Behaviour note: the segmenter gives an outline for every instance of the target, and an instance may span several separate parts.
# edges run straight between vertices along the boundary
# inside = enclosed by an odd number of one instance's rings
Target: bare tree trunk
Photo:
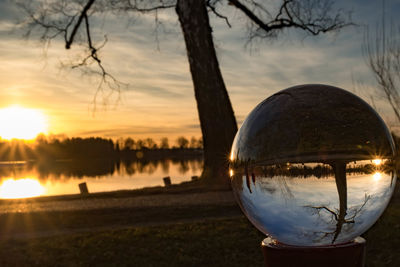
[[[347,214],[347,192],[346,169],[346,163],[340,162],[338,162],[333,165],[332,166],[334,170],[335,174],[335,180],[339,196],[339,213],[337,216],[337,223],[334,237],[332,243],[333,244],[334,243],[341,232],[344,223],[346,223],[346,219],[345,218]]]
[[[204,145],[204,168],[202,176],[205,180],[216,183],[220,185],[228,185],[228,158],[230,149],[235,135],[237,131],[237,126],[236,121],[232,107],[222,76],[214,47],[208,15],[204,0],[178,0],[176,9],[182,29],[186,45],[188,58],[191,72],[198,109]]]

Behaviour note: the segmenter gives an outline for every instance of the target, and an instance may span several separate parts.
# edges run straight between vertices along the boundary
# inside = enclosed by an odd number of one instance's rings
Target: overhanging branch
[[[87,13],[90,8],[95,1],[96,0],[89,0],[87,4],[84,7],[77,21],[77,22],[73,28],[73,29],[69,38],[67,39],[66,40],[66,46],[65,44],[66,49],[70,49],[71,46],[74,41],[74,38],[80,26],[83,19],[86,18],[87,20]]]
[[[278,12],[272,19],[266,20],[258,15],[239,0],[228,0],[229,4],[235,7],[243,13],[252,23],[258,27],[257,31],[263,31],[266,37],[274,36],[274,32],[275,32],[289,28],[297,28],[305,31],[312,35],[317,35],[321,33],[338,30],[346,26],[353,25],[353,24],[345,21],[342,17],[342,12],[339,10],[336,15],[330,16],[332,2],[328,0],[301,1],[291,0],[283,0]],[[258,7],[256,10],[261,11],[266,10]],[[268,12],[264,11],[266,15],[271,16]],[[253,3],[254,7],[260,4]]]

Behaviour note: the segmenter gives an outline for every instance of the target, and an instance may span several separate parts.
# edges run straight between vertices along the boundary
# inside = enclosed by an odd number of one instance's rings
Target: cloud
[[[101,59],[108,71],[123,83],[130,84],[127,88],[123,87],[120,94],[114,93],[107,103],[105,112],[102,105],[103,96],[107,99],[110,90],[99,94],[96,114],[92,116],[93,101],[99,82],[99,77],[83,75],[80,71],[60,68],[60,61],[67,62],[83,54],[82,48],[75,44],[70,51],[64,49],[63,39],[54,40],[47,51],[47,56],[43,56],[42,46],[37,43],[22,41],[21,34],[10,35],[7,31],[21,15],[10,1],[0,1],[0,105],[18,101],[43,108],[51,114],[55,132],[65,131],[76,134],[99,134],[103,132],[105,136],[155,134],[200,134],[196,105],[185,45],[174,9],[159,14],[164,26],[156,36],[153,16],[139,16],[111,15],[91,18],[91,23],[96,26],[93,30],[93,41],[98,44],[102,42],[106,33],[109,41],[100,52]],[[349,27],[338,34],[304,38],[302,34],[290,31],[274,42],[261,42],[252,49],[246,48],[246,22],[231,8],[227,13],[231,17],[232,28],[228,28],[223,21],[212,16],[211,23],[222,73],[230,96],[238,123],[242,122],[247,114],[261,101],[275,92],[297,84],[310,83],[325,83],[352,90],[352,74],[373,87],[373,81],[361,53],[363,31],[358,27]],[[353,19],[362,24],[376,22],[379,18],[380,3],[359,1],[337,1],[338,7],[353,8]],[[389,15],[400,11],[399,2],[387,2]],[[115,107],[114,99],[121,99]],[[95,63],[92,68],[96,70]]]
[[[2,22],[7,21],[11,21],[16,20],[21,13],[14,1],[8,0],[1,0],[0,3],[0,21]]]
[[[194,127],[183,125],[178,125],[174,127],[151,126],[147,125],[136,125],[134,126],[124,127],[120,127],[108,129],[102,129],[86,131],[77,131],[76,134],[80,136],[103,136],[109,138],[114,138],[132,136],[136,138],[143,138],[147,137],[160,138],[167,136],[174,138],[180,136],[184,136],[188,137],[193,136],[198,136],[199,127]]]

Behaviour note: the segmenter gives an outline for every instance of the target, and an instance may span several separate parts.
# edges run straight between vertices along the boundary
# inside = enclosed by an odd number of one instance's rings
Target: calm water
[[[191,180],[191,176],[200,176],[203,164],[202,160],[183,160],[179,161],[165,160],[159,161],[140,161],[122,162],[118,163],[110,161],[90,161],[86,162],[78,161],[63,161],[39,163],[21,162],[0,162],[0,198],[15,198],[37,196],[44,196],[70,194],[75,194],[79,193],[78,183],[86,182],[90,192],[100,192],[158,186],[164,186],[163,177],[170,176],[172,184],[178,184],[182,182]]]
[[[304,164],[267,167],[247,167],[242,171],[238,168],[233,176],[233,185],[236,196],[242,208],[256,227],[283,243],[300,246],[340,244],[353,239],[367,230],[379,217],[387,205],[394,190],[396,176],[391,172],[383,172],[382,168],[365,165],[362,160],[358,165],[354,164],[336,175],[330,165]],[[361,166],[369,166],[370,170],[364,167],[369,172],[361,172]]]

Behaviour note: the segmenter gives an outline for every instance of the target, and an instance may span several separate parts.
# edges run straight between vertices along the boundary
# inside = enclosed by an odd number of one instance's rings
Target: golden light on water
[[[42,133],[47,134],[47,120],[45,115],[40,110],[24,108],[19,106],[12,106],[6,108],[0,109],[0,137],[3,139],[27,139],[25,140],[34,139],[38,134]]]
[[[379,172],[377,172],[373,174],[373,179],[374,181],[378,181],[382,178],[382,174]]]
[[[378,165],[382,164],[382,160],[380,159],[375,159],[371,161],[376,165]]]
[[[0,198],[10,199],[21,198],[33,197],[42,195],[45,191],[45,189],[37,180],[29,178],[25,178],[23,179],[16,179],[18,180],[10,179],[4,180],[0,187]]]
[[[229,171],[230,176],[231,178],[234,174],[234,172],[231,168]]]

